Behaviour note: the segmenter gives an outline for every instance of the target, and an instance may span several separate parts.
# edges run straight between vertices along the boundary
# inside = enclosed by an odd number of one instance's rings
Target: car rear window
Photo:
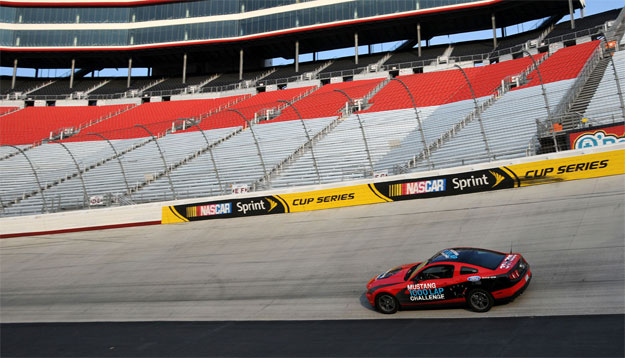
[[[431,260],[431,262],[448,261],[452,261],[471,264],[492,270],[496,269],[505,257],[507,255],[492,251],[480,249],[463,249],[459,248],[457,249],[446,249],[436,254]]]

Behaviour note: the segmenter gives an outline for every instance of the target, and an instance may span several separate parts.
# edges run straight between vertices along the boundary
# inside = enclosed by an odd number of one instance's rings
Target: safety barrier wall
[[[255,193],[136,205],[114,208],[88,210],[0,219],[0,238],[68,232],[120,227],[183,222],[210,219],[273,214],[317,210],[396,201],[464,194],[614,175],[625,174],[625,143],[607,146],[570,151],[428,172],[411,174],[346,183],[295,188]]]

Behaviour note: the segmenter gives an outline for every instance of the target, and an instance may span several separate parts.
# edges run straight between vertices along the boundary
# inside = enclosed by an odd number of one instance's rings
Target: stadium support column
[[[244,53],[243,49],[240,49],[240,53],[239,70],[239,81],[242,81],[243,79],[243,67]]]
[[[130,56],[128,63],[128,67],[127,84],[127,88],[130,88],[131,80],[132,63],[132,59]]]
[[[299,42],[298,39],[295,43],[295,54],[294,58],[295,66],[295,72],[298,73],[299,71]]]
[[[71,66],[70,82],[69,87],[71,90],[73,87],[74,78],[75,64],[75,59],[72,59]]]
[[[182,83],[185,84],[186,82],[187,63],[187,53],[184,53],[183,58],[183,62],[182,79]]]
[[[573,3],[572,0],[568,0],[570,17],[571,29],[574,30],[575,28],[574,11]]]
[[[496,48],[497,46],[497,37],[496,20],[495,13],[492,13],[491,16],[492,27],[493,33],[493,48]]]
[[[11,89],[13,90],[15,87],[16,79],[17,67],[18,63],[18,59],[14,59],[13,64],[13,71],[12,76]]]
[[[419,23],[417,23],[417,32],[418,50],[418,56],[420,57],[422,56],[421,31],[421,24]]]
[[[359,62],[358,59],[358,33],[355,33],[354,36],[355,55],[355,63],[357,66]]]

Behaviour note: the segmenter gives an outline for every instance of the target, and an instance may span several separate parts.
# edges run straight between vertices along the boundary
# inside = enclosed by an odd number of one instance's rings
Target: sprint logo
[[[462,191],[466,189],[485,186],[489,186],[491,188],[495,188],[505,180],[504,176],[498,173],[493,171],[488,172],[493,176],[490,179],[485,173],[481,176],[476,177],[472,175],[470,178],[453,178],[452,180],[453,188]],[[494,178],[494,183],[491,182]]]
[[[271,212],[277,205],[278,204],[274,201],[268,198],[266,198],[267,202],[269,203],[270,207],[268,211],[269,212]]]
[[[495,184],[491,187],[493,188],[497,187],[505,178],[501,175],[495,172],[491,171],[489,171],[493,176],[495,179]]]

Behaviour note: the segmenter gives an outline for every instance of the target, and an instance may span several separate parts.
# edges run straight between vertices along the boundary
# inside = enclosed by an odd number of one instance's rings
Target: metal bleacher
[[[623,114],[620,101],[618,97],[618,90],[615,75],[619,75],[620,89],[620,93],[625,94],[625,60],[625,51],[615,52],[613,57],[616,73],[615,73],[611,63],[609,64],[597,89],[584,114],[592,123],[598,125],[603,124],[607,124],[622,120]]]
[[[465,78],[458,69],[396,77],[405,82],[416,102],[419,120],[401,82],[380,79],[333,83],[317,88],[305,87],[241,96],[225,102],[225,98],[168,102],[145,104],[89,126],[84,133],[95,132],[107,134],[115,151],[104,141],[75,136],[63,141],[74,157],[59,143],[51,143],[25,148],[37,174],[38,183],[25,156],[8,147],[0,147],[1,215],[6,216],[86,208],[90,196],[104,196],[110,205],[117,205],[228,194],[234,184],[245,184],[256,190],[361,179],[385,172],[389,175],[520,157],[536,152],[537,123],[545,123],[549,118],[540,86],[531,61],[526,58],[463,69],[473,86],[470,92]],[[579,70],[598,43],[594,42],[561,49],[546,59],[538,57],[551,111],[562,102],[577,78]],[[608,67],[585,113],[593,124],[611,123],[622,116],[612,69]],[[239,75],[225,75],[207,84],[211,86],[237,83]],[[625,52],[616,52],[613,58],[619,75],[625,72]],[[499,91],[499,86],[520,74],[520,87]],[[180,121],[193,117],[203,133],[194,127],[174,128]],[[155,129],[156,140],[136,126],[137,122]],[[180,79],[174,79],[156,89],[177,88]],[[269,73],[251,72],[244,77],[251,80]],[[279,100],[290,100],[298,109],[298,114]],[[461,52],[478,51],[474,42],[470,48],[456,47]],[[477,112],[480,116],[490,154],[486,148]],[[335,70],[352,65],[336,61]],[[479,111],[470,95],[474,90],[477,96]],[[625,79],[621,78],[621,93],[625,91]],[[346,96],[359,104],[351,107]],[[40,185],[45,188],[43,198],[39,190]],[[255,117],[267,112],[267,118]],[[313,162],[313,150],[319,175]],[[361,105],[363,112],[354,113]]]

